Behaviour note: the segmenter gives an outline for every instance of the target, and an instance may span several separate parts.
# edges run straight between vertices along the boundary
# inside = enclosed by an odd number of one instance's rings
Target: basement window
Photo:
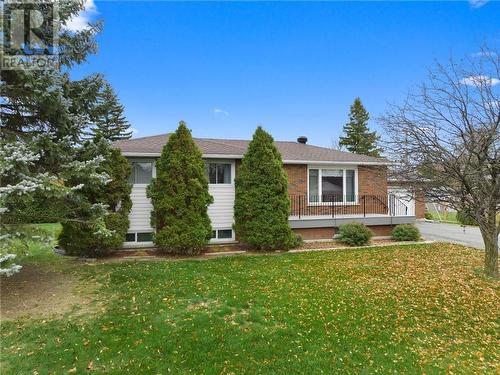
[[[232,230],[230,229],[226,230],[218,230],[218,238],[221,239],[231,239],[232,237]]]
[[[125,238],[125,242],[129,243],[133,243],[152,242],[153,240],[153,233],[151,232],[130,232],[126,234]]]
[[[223,240],[227,239],[231,240],[233,237],[233,230],[231,229],[220,229],[218,230],[213,230],[212,233],[212,239],[218,239]]]
[[[146,232],[144,233],[137,233],[137,242],[152,242],[153,240],[153,236],[151,232]]]

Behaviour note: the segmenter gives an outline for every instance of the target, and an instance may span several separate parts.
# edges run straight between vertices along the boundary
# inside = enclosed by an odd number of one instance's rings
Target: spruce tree
[[[126,119],[124,115],[124,107],[120,103],[118,98],[110,84],[105,82],[102,89],[98,95],[97,102],[94,109],[93,118],[94,125],[92,129],[93,136],[100,136],[111,142],[123,139],[128,139],[132,137],[132,132],[130,129],[130,124]]]
[[[288,179],[283,167],[281,156],[274,143],[272,136],[259,127],[254,134],[242,161],[235,183],[236,192],[234,209],[235,213],[235,231],[241,242],[257,250],[288,249],[298,245],[300,240],[293,233],[288,222],[290,203],[288,192]]]
[[[97,94],[102,84],[102,78],[98,73],[78,79],[72,77],[71,70],[74,66],[85,62],[89,54],[97,52],[95,37],[102,27],[99,21],[80,31],[71,31],[63,27],[83,10],[85,2],[76,0],[57,1],[58,24],[55,31],[58,35],[59,67],[44,70],[18,69],[0,69],[0,120],[1,126],[0,149],[0,185],[2,192],[0,199],[0,207],[9,209],[0,211],[0,231],[17,234],[18,230],[6,227],[6,223],[16,224],[43,220],[39,213],[51,211],[50,216],[58,221],[70,218],[81,221],[102,222],[105,211],[94,206],[91,214],[76,218],[74,213],[83,211],[79,186],[99,184],[104,176],[97,172],[100,160],[82,160],[75,149],[80,145],[84,131],[91,122],[91,110],[96,102]],[[53,7],[45,0],[31,0],[28,5],[31,10],[39,12],[47,18],[53,17]],[[51,45],[53,33],[52,27],[39,27],[36,31],[37,37]],[[15,10],[17,2],[2,2],[1,18]],[[3,22],[3,34],[11,35],[14,24],[10,22]],[[9,248],[0,240],[0,258],[9,253]],[[0,50],[0,60],[7,56],[9,46]],[[35,200],[40,209],[32,210],[29,200]],[[50,210],[49,205],[57,205],[62,210]],[[17,204],[19,198],[23,200],[22,205]]]
[[[370,133],[368,125],[369,114],[363,105],[359,97],[357,97],[354,101],[350,108],[349,118],[349,122],[343,126],[343,131],[346,136],[340,137],[339,145],[347,148],[347,150],[353,153],[379,157],[382,149],[377,147],[377,144],[380,138],[375,131]]]
[[[175,133],[171,134],[167,143],[163,148],[161,155],[156,164],[156,176],[148,187],[147,194],[153,204],[152,223],[156,230],[154,237],[155,243],[162,252],[180,254],[199,254],[210,241],[212,231],[211,224],[207,211],[208,207],[213,201],[208,191],[208,181],[205,175],[205,166],[201,152],[192,139],[191,132],[182,120]]]
[[[59,238],[59,243],[68,254],[84,256],[103,256],[121,247],[129,226],[129,214],[132,206],[132,202],[130,197],[131,189],[128,179],[131,172],[131,166],[128,160],[122,155],[120,150],[110,147],[108,142],[99,137],[85,143],[78,153],[82,160],[88,160],[94,157],[100,157],[104,158],[99,167],[98,172],[105,174],[107,178],[99,184],[84,184],[77,192],[80,202],[74,209],[74,216],[62,221],[62,231]],[[92,220],[96,206],[105,210],[105,214],[96,220]]]

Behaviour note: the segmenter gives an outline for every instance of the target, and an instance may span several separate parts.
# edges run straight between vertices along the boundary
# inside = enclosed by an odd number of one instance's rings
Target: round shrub
[[[392,238],[397,241],[418,241],[420,238],[420,233],[418,229],[415,225],[411,224],[400,224],[395,227],[392,232]]]
[[[351,246],[359,246],[368,244],[373,235],[372,231],[365,225],[361,223],[348,223],[340,226],[339,231],[341,241]]]
[[[426,211],[424,215],[424,218],[428,220],[433,220],[433,216],[431,212],[427,211]]]

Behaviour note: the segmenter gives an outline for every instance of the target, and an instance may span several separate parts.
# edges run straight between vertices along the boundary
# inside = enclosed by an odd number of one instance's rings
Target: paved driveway
[[[438,241],[451,242],[477,248],[484,249],[484,243],[478,227],[469,226],[463,227],[459,225],[453,224],[418,221],[416,224],[419,229],[423,237],[429,240],[434,240]]]

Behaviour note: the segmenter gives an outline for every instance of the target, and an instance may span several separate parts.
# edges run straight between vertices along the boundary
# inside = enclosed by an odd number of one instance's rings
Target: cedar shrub
[[[235,190],[236,190],[234,211],[235,217],[235,223],[234,228],[239,239],[243,243],[256,250],[290,249],[299,245],[302,240],[293,234],[288,222],[290,206],[290,200],[288,194],[288,179],[283,167],[281,156],[274,143],[272,136],[259,127],[254,134],[235,180]]]
[[[192,139],[191,132],[182,120],[175,133],[171,134],[167,143],[163,148],[161,155],[156,164],[156,176],[148,187],[147,194],[153,204],[152,223],[156,231],[154,238],[155,243],[161,252],[176,254],[199,254],[209,242],[212,232],[211,223],[207,212],[208,206],[214,201],[208,191],[208,181],[205,175],[205,166],[201,152]]]

